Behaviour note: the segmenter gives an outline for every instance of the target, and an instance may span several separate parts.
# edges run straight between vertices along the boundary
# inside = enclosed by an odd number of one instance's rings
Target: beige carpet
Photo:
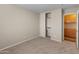
[[[40,38],[36,38],[36,39],[31,40],[23,43],[14,47],[6,49],[1,52],[3,54],[74,54],[79,53],[79,49],[76,48],[76,44],[74,42],[64,41],[63,43],[59,43],[49,39]]]

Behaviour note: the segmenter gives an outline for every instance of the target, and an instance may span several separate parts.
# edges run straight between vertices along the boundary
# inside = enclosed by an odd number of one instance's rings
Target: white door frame
[[[76,41],[77,48],[79,48],[79,43],[78,40],[79,42],[78,37],[78,21],[79,23],[78,18],[79,11],[77,11],[77,26],[76,35],[76,39],[77,43]]]

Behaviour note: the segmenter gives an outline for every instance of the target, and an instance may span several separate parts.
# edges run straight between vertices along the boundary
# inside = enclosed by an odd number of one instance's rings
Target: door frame
[[[77,44],[76,42],[77,48],[79,48],[79,44],[78,39],[79,41],[78,36],[78,21],[79,23],[78,18],[79,11],[77,11],[77,27],[76,34],[76,38]]]

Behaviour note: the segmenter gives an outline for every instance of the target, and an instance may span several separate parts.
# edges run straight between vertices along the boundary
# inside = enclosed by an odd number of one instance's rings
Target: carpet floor
[[[45,38],[43,38],[39,37],[39,38],[34,39],[23,43],[13,47],[6,49],[1,52],[0,53],[3,54],[78,54],[79,53],[79,49],[76,48],[76,43],[75,42],[65,41],[61,42],[63,43],[59,43],[49,39]]]

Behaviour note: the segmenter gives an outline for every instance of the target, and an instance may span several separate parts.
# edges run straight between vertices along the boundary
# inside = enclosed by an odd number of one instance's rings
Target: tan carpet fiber
[[[76,48],[76,44],[74,42],[64,41],[63,43],[59,43],[49,39],[39,38],[41,37],[34,39],[23,43],[14,47],[9,48],[2,51],[1,53],[4,54],[74,54],[79,53],[79,49]]]

